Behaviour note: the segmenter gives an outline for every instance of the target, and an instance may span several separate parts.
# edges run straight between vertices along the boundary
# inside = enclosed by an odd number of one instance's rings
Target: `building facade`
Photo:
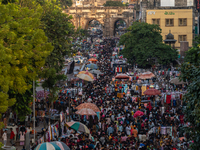
[[[162,32],[161,34],[163,38],[163,40],[165,39],[167,34],[170,32],[174,35],[174,39],[177,40],[175,47],[179,49],[180,47],[180,42],[183,41],[188,41],[189,43],[189,47],[192,47],[193,37],[193,9],[154,9],[150,10],[147,10],[146,13],[146,22],[150,24],[158,24],[162,30]]]

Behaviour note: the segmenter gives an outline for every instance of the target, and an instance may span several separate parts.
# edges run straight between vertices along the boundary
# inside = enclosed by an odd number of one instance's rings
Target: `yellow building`
[[[189,43],[189,47],[192,47],[193,35],[193,10],[191,9],[157,9],[152,10],[147,10],[146,13],[146,22],[150,24],[158,24],[162,30],[163,41],[164,40],[166,39],[166,36],[169,32],[171,29],[171,33],[174,35],[174,39],[178,41],[176,42],[175,46],[176,48],[180,48],[180,41],[188,41]]]

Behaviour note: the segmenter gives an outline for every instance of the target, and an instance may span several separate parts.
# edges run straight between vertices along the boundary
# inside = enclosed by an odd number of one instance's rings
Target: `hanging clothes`
[[[166,98],[166,103],[169,104],[171,103],[171,95],[167,95]]]
[[[142,86],[141,90],[142,88],[142,95],[144,95],[144,91],[146,91],[146,86]]]

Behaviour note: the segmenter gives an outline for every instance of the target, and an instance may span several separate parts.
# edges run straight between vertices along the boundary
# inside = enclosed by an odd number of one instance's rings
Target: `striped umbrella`
[[[98,61],[98,60],[94,58],[91,58],[87,61]]]
[[[55,142],[49,142],[55,144],[60,147],[61,150],[70,150],[70,149],[65,143],[57,141],[53,141]]]
[[[72,122],[67,122],[66,125],[71,128],[77,131],[78,131],[90,134],[90,132],[88,128],[83,124],[79,122],[71,121]]]
[[[42,143],[37,146],[34,150],[61,150],[61,148],[57,145],[54,143],[44,142],[46,143]]]

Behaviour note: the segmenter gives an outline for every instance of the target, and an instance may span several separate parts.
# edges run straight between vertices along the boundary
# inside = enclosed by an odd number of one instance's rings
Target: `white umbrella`
[[[94,81],[89,75],[85,74],[78,74],[77,77],[83,80],[93,82]]]
[[[170,83],[178,85],[181,84],[186,84],[186,82],[182,81],[180,81],[178,77],[172,79],[171,78]]]

